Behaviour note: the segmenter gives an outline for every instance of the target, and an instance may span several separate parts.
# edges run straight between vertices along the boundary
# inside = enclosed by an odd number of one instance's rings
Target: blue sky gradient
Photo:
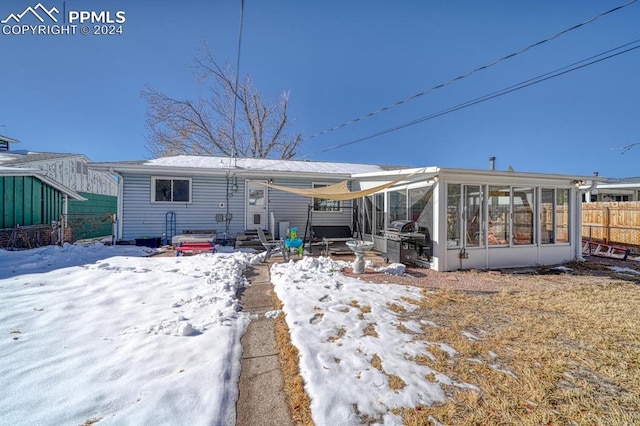
[[[305,140],[300,147],[299,159],[486,169],[490,155],[497,157],[497,169],[590,175],[594,170],[607,177],[639,176],[640,146],[623,154],[621,148],[640,141],[640,48],[630,52],[461,110],[357,143],[350,142],[441,111],[633,41],[640,38],[640,4],[636,2],[584,26],[463,79],[357,123]],[[345,1],[245,0],[240,69],[241,76],[249,72],[263,94],[272,99],[285,90],[290,92],[290,116],[295,120],[294,129],[307,137],[429,89],[585,21],[626,2],[622,0],[511,1]],[[142,160],[151,157],[145,146],[146,104],[139,94],[146,84],[177,98],[193,98],[202,91],[192,73],[192,59],[201,42],[206,42],[219,62],[236,65],[241,0],[207,1],[42,0],[44,7],[62,10],[126,11],[122,35],[0,35],[0,55],[4,59],[0,72],[0,134],[20,140],[14,148],[38,151],[84,153],[94,161]],[[0,21],[39,2],[17,0],[0,3]],[[22,23],[39,24],[33,16],[25,16]]]

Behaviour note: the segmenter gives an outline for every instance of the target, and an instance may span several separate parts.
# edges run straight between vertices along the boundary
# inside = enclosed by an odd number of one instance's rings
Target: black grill
[[[415,264],[419,255],[425,254],[429,260],[431,256],[430,239],[426,234],[416,232],[416,221],[400,220],[391,222],[384,233],[386,240],[387,251],[386,255],[387,261],[408,264]]]
[[[414,221],[404,220],[400,220],[391,222],[384,234],[385,238],[392,240],[399,241],[405,239],[406,235],[402,234],[410,234],[415,233],[416,229],[416,225]]]

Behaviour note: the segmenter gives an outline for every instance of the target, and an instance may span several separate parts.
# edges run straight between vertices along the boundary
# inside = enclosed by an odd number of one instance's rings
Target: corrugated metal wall
[[[117,196],[117,182],[107,173],[88,169],[86,159],[79,157],[67,157],[65,158],[58,158],[45,161],[32,162],[28,162],[20,164],[21,167],[35,167],[46,172],[47,176],[56,181],[61,183],[67,187],[79,192],[85,192],[99,194]]]
[[[172,174],[166,176],[192,178],[192,203],[151,203],[151,175],[124,174],[123,216],[123,240],[130,240],[147,237],[161,237],[166,230],[166,213],[172,211],[176,213],[176,232],[181,233],[185,230],[216,230],[220,237],[226,230],[225,222],[216,222],[216,214],[227,214],[227,182],[225,177],[205,177],[179,176]],[[307,222],[308,206],[312,199],[269,188],[269,212],[273,212],[276,223],[287,220],[291,227],[297,227],[302,235]],[[228,200],[229,211],[234,216],[229,225],[229,238],[245,231],[245,179],[239,178],[233,181],[239,186]],[[351,225],[352,209],[345,209],[337,213],[322,212],[314,212],[313,217],[313,225]],[[310,188],[313,181],[300,179],[274,179],[274,184],[291,187]],[[336,182],[329,179],[319,179],[314,181],[323,183]],[[351,206],[351,201],[345,201],[342,205]]]
[[[0,180],[0,210],[2,214],[0,218],[0,228],[11,228],[17,225],[24,226],[44,224],[59,220],[62,212],[64,197],[62,193],[31,176],[2,176]]]
[[[73,240],[93,238],[112,235],[113,226],[112,223],[112,215],[116,213],[117,209],[117,197],[113,196],[80,192],[79,194],[87,200],[81,201],[70,200],[68,208],[67,225],[73,229]]]

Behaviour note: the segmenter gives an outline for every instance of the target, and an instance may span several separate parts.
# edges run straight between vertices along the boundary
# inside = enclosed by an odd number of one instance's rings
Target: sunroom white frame
[[[593,177],[552,174],[545,174],[484,170],[451,169],[431,167],[407,182],[385,190],[385,219],[388,215],[388,192],[416,187],[433,185],[433,228],[430,232],[433,243],[431,268],[440,271],[449,271],[463,269],[488,269],[557,264],[581,258],[581,200],[585,183]],[[521,244],[489,245],[486,240],[487,218],[487,196],[483,200],[482,229],[484,229],[483,243],[476,247],[467,247],[464,243],[456,247],[447,247],[447,184],[480,185],[486,190],[490,186],[527,187],[534,188],[534,244]],[[541,244],[541,188],[567,189],[569,194],[569,241],[550,244]],[[379,185],[383,180],[392,181],[398,173],[408,173],[412,171],[403,170],[390,173],[372,173],[353,175],[354,180],[364,189]],[[367,238],[375,242],[375,248],[386,253],[386,241],[383,236],[368,234]]]

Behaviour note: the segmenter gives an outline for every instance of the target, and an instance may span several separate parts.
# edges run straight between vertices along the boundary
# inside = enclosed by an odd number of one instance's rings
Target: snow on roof
[[[27,175],[45,175],[40,169],[24,167],[16,167],[6,166],[0,165],[0,175],[7,175],[9,176],[14,175],[18,176]]]
[[[45,161],[69,157],[84,156],[83,154],[57,153],[34,152],[23,150],[17,151],[0,152],[0,164],[11,165],[41,161]]]
[[[350,163],[323,162],[292,160],[267,159],[249,158],[241,158],[235,159],[227,157],[200,156],[178,155],[180,156],[165,157],[146,161],[142,165],[153,166],[219,169],[242,169],[256,171],[283,171],[296,172],[319,173],[351,174],[356,173],[378,172],[387,169],[383,166],[366,164]]]
[[[75,200],[84,200],[86,199],[72,189],[46,176],[45,172],[39,169],[23,167],[14,167],[0,166],[0,176],[32,176],[65,194]]]

